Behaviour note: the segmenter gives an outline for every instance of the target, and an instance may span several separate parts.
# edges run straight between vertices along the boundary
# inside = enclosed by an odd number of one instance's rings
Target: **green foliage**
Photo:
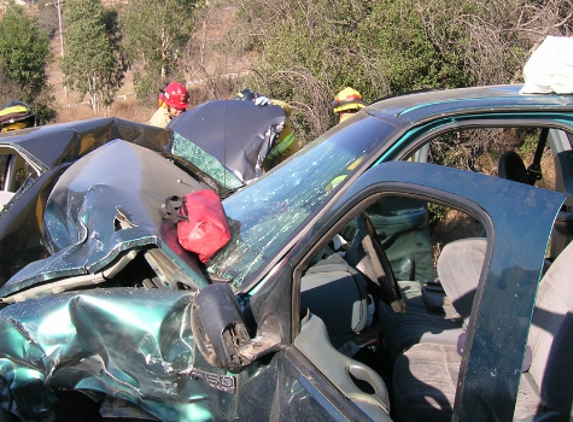
[[[66,35],[66,47],[65,54],[61,61],[61,68],[65,75],[65,79],[69,86],[84,95],[88,94],[91,100],[92,108],[96,110],[112,103],[115,95],[122,84],[126,67],[123,52],[121,48],[121,34],[118,30],[116,12],[104,8],[99,0],[67,0],[64,15],[64,20]]]
[[[371,13],[360,26],[359,45],[365,56],[378,56],[383,58],[381,65],[389,83],[389,93],[398,93],[427,88],[445,88],[465,86],[471,82],[463,71],[463,56],[458,49],[458,45],[464,45],[464,28],[454,17],[468,13],[463,2],[405,0],[398,2],[384,0],[375,2]]]
[[[522,155],[529,155],[533,156],[537,148],[539,141],[539,133],[536,131],[531,131],[524,135],[522,144],[520,146],[519,150]]]
[[[427,88],[450,88],[515,82],[519,80],[521,70],[533,47],[547,35],[571,35],[573,31],[573,4],[565,0],[551,0],[544,2],[525,0],[520,2],[497,0],[461,0],[454,2],[447,0],[351,0],[295,0],[291,1],[237,0],[238,20],[233,47],[236,54],[255,51],[260,58],[251,77],[241,85],[255,87],[268,95],[290,102],[293,109],[293,125],[299,139],[312,140],[334,123],[329,105],[335,93],[347,86],[357,89],[367,101],[398,93]]]
[[[323,132],[335,122],[329,107],[335,93],[348,85],[360,91],[366,100],[373,100],[394,93],[429,87],[449,87],[467,85],[469,80],[463,69],[463,58],[456,49],[456,45],[463,42],[463,24],[453,25],[449,16],[465,12],[461,6],[455,8],[445,1],[427,3],[425,11],[428,17],[418,11],[421,6],[420,1],[406,0],[397,3],[391,0],[346,2],[318,0],[312,1],[295,1],[269,4],[262,0],[242,0],[240,10],[241,28],[248,26],[249,40],[242,47],[260,52],[261,61],[257,66],[255,78],[245,84],[254,84],[269,95],[292,102],[294,110],[294,124],[300,138],[308,140]],[[245,35],[239,29],[237,37],[243,39]],[[280,24],[275,21],[281,15]]]
[[[37,97],[34,102],[29,103],[32,108],[38,117],[40,124],[45,124],[50,122],[54,120],[57,115],[56,111],[53,106],[54,106],[55,99],[53,95],[51,95],[51,90],[48,95],[42,95],[41,97]]]
[[[52,58],[49,46],[49,40],[47,34],[38,28],[36,21],[26,15],[23,8],[11,2],[0,22],[0,69],[3,81],[0,88],[0,96],[4,103],[13,100],[22,100],[36,108],[43,104],[38,114],[45,122],[54,117],[54,111],[51,105],[53,98],[51,94],[51,88],[47,82],[47,74],[46,70]]]
[[[240,2],[240,22],[235,39],[244,41],[242,48],[248,48],[260,53],[260,62],[252,79],[245,82],[245,86],[251,85],[270,96],[289,101],[293,110],[293,125],[299,139],[307,139],[325,131],[332,122],[330,108],[330,103],[335,92],[347,85],[360,86],[385,86],[382,73],[376,71],[377,66],[370,66],[376,59],[364,64],[361,52],[356,49],[356,34],[359,24],[368,13],[370,2],[335,2],[323,0],[309,2],[301,0],[270,3],[263,0],[244,0]]]
[[[124,36],[124,46],[131,67],[134,72],[134,80],[136,91],[139,97],[143,97],[151,93],[155,100],[158,88],[171,80],[176,79],[183,60],[183,51],[190,38],[193,30],[196,0],[131,0],[121,14],[121,25]]]

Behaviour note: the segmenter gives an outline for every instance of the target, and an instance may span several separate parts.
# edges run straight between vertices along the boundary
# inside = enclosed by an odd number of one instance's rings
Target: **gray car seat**
[[[458,313],[463,319],[466,326],[470,315],[475,293],[483,266],[487,245],[487,238],[466,238],[445,244],[437,263],[437,269],[443,289],[454,307]]]
[[[451,242],[444,247],[438,259],[437,266],[437,272],[444,295],[444,305],[441,313],[432,311],[424,297],[424,291],[420,283],[409,281],[399,281],[406,300],[406,312],[402,314],[397,314],[381,303],[380,319],[383,334],[391,359],[397,357],[402,351],[415,344],[422,342],[428,342],[448,344],[455,344],[459,336],[463,331],[463,322],[467,323],[484,260],[487,243],[486,238],[467,238]]]
[[[380,377],[373,369],[362,363],[349,358],[334,348],[328,338],[326,327],[322,320],[315,315],[309,313],[301,322],[301,331],[293,343],[325,377],[347,398],[365,413],[374,421],[391,422],[389,415],[390,405],[386,386]],[[365,383],[369,386],[367,391],[360,387],[361,383]]]
[[[565,421],[573,416],[573,381],[570,375],[573,371],[573,360],[570,355],[573,341],[573,284],[570,279],[573,272],[573,244],[570,244],[557,258],[540,282],[528,340],[528,344],[532,353],[532,361],[529,370],[522,374],[514,416],[514,420],[525,420],[536,416],[541,412],[560,413]],[[428,421],[450,421],[454,404],[458,373],[462,358],[457,352],[457,344],[420,343],[413,346],[401,354],[395,362],[393,376],[395,404],[398,419],[402,422],[423,420]]]
[[[323,320],[327,328],[331,341],[337,349],[358,334],[366,327],[368,318],[368,299],[366,282],[359,272],[348,264],[345,260],[338,255],[334,253],[325,259],[321,259],[307,270],[301,281],[301,308],[304,312],[308,309]]]

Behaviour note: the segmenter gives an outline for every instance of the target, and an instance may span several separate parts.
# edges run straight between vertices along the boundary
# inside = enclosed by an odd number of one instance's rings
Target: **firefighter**
[[[234,100],[254,101],[256,105],[266,105],[270,104],[278,106],[282,108],[286,116],[284,127],[280,133],[278,142],[272,147],[263,164],[264,171],[268,171],[273,167],[284,161],[299,150],[299,146],[295,139],[290,123],[290,119],[292,110],[286,102],[279,100],[271,99],[251,89],[245,89],[234,96]]]
[[[37,126],[39,125],[38,118],[29,105],[21,101],[11,101],[4,106],[0,111],[0,132],[5,132]]]
[[[366,107],[366,103],[362,99],[361,94],[353,88],[346,87],[336,95],[332,103],[333,113],[339,115],[339,123]]]
[[[183,112],[186,111],[189,105],[189,95],[185,87],[180,83],[174,81],[165,86],[165,88],[160,92],[158,102],[160,104],[157,110],[148,122],[149,125],[165,128],[172,119],[178,116]]]

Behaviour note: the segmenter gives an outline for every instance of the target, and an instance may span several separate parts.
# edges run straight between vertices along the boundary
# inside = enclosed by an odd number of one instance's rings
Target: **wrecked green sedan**
[[[40,225],[36,257],[18,243],[16,249],[29,261],[13,270],[3,263],[3,274],[8,280],[0,290],[0,401],[6,418],[25,420],[154,420],[177,421],[246,420],[508,421],[571,416],[571,390],[559,375],[572,372],[568,357],[571,252],[567,222],[570,202],[568,161],[572,156],[573,97],[519,94],[519,85],[411,94],[377,102],[322,136],[291,159],[221,201],[231,235],[228,243],[205,263],[180,245],[177,223],[166,212],[166,200],[208,188],[188,172],[151,149],[121,138],[109,141],[71,163],[54,179],[43,202],[35,202]],[[555,151],[556,182],[552,190],[494,175],[411,161],[429,161],[428,146],[450,133],[471,129],[505,129],[518,127],[536,134],[541,149]],[[475,226],[475,233],[464,233],[440,245],[428,261],[435,234],[427,219],[436,206],[457,211]],[[392,258],[397,244],[401,253],[412,250],[408,260]]]

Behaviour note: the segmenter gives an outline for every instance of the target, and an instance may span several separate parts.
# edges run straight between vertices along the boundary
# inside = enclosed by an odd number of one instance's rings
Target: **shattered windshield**
[[[185,159],[192,163],[211,177],[222,186],[231,190],[242,187],[243,183],[230,171],[221,164],[217,159],[200,148],[192,142],[175,131],[172,143],[172,153]]]
[[[310,215],[325,204],[326,199],[336,186],[358,167],[361,161],[374,150],[393,129],[391,125],[376,119],[365,119],[348,127],[321,137],[305,148],[303,152],[284,165],[267,174],[256,182],[233,195],[223,202],[232,232],[232,240],[209,263],[208,272],[232,282],[233,287],[238,287],[275,253],[284,242],[301,227],[302,222]]]

